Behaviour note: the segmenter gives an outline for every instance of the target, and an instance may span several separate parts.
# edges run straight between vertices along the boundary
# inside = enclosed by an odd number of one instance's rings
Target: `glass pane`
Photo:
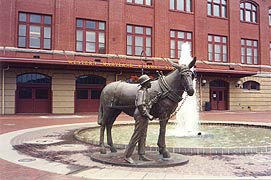
[[[26,22],[26,14],[24,13],[19,13],[19,21],[22,22]]]
[[[244,8],[244,3],[240,3],[240,8]]]
[[[221,42],[221,38],[219,36],[215,36],[214,40],[215,38],[215,42]]]
[[[146,5],[151,5],[151,0],[144,0],[146,1]]]
[[[127,46],[127,55],[132,55],[132,46]]]
[[[151,38],[146,38],[146,47],[151,47]]]
[[[102,90],[91,89],[91,99],[100,99],[101,91]]]
[[[135,0],[135,3],[139,4],[143,4],[143,0]]]
[[[51,38],[51,28],[49,27],[44,27],[44,38]]]
[[[44,48],[47,49],[51,49],[51,39],[44,39]]]
[[[76,94],[77,99],[88,99],[88,89],[77,89]]]
[[[83,27],[83,21],[78,19],[77,18],[76,25],[78,27]]]
[[[40,27],[38,26],[30,26],[30,42],[29,47],[38,48],[40,48]]]
[[[48,89],[36,89],[35,94],[35,98],[38,99],[48,99],[49,95]]]
[[[77,30],[77,34],[76,39],[78,41],[83,41],[83,31],[79,30]]]
[[[220,0],[213,0],[214,3],[220,3]]]
[[[254,47],[257,47],[257,41],[253,41]]]
[[[132,36],[127,36],[127,45],[132,45]]]
[[[35,23],[41,23],[41,16],[39,15],[30,14],[30,22]]]
[[[254,64],[258,64],[258,57],[256,56],[254,56]]]
[[[51,16],[44,16],[44,24],[49,24],[50,26],[51,22]]]
[[[178,38],[184,39],[184,32],[178,32]]]
[[[141,55],[141,53],[143,49],[143,47],[136,47],[135,50],[135,55]]]
[[[215,61],[221,61],[220,56],[220,54],[215,54]]]
[[[135,29],[135,33],[139,34],[143,34],[143,29],[144,31],[143,27],[140,27],[136,26]]]
[[[227,62],[227,54],[223,54],[223,62]]]
[[[177,10],[185,11],[184,10],[184,0],[178,0],[177,3]]]
[[[191,0],[186,0],[186,10],[187,12],[191,12],[192,11],[191,4]]]
[[[208,3],[208,15],[212,15],[212,8],[211,4]]]
[[[96,29],[96,22],[94,21],[86,21],[86,28],[92,29]]]
[[[224,5],[226,5],[226,0],[221,0],[221,3]]]
[[[208,44],[208,52],[212,52],[213,51],[213,47],[212,44]]]
[[[151,56],[151,48],[146,48],[146,56]]]
[[[223,54],[227,54],[227,46],[224,45],[223,48]]]
[[[99,22],[99,29],[101,30],[105,30],[105,23],[103,22]]]
[[[211,42],[212,42],[212,36],[210,35],[208,35],[208,41]]]
[[[171,50],[170,52],[170,56],[171,58],[175,58],[175,50]]]
[[[241,55],[244,56],[245,54],[245,48],[242,47],[241,50]]]
[[[151,28],[146,28],[146,35],[151,35]]]
[[[221,52],[220,45],[215,45],[215,53],[220,53]]]
[[[256,12],[253,12],[252,15],[252,22],[255,22],[256,24]]]
[[[88,32],[90,31],[86,32],[86,41],[89,42],[96,42],[96,39],[95,32]]]
[[[251,40],[247,40],[246,42],[247,46],[252,46],[252,41]]]
[[[105,53],[105,44],[101,43],[99,43],[99,53]]]
[[[32,89],[30,88],[20,88],[19,90],[18,97],[19,95],[19,99],[32,99]]]
[[[192,34],[191,33],[187,33],[187,39],[191,40],[192,38]]]
[[[225,43],[227,42],[227,38],[226,37],[222,37],[222,42]]]
[[[170,31],[170,37],[175,37],[175,31]]]
[[[212,53],[208,53],[208,60],[211,61],[212,61]]]
[[[220,10],[219,5],[214,5],[214,14],[212,15],[216,16],[220,16]]]
[[[26,25],[19,25],[19,36],[26,36]]]
[[[242,10],[240,10],[240,20],[243,21],[244,21],[244,11]]]
[[[170,9],[175,9],[175,0],[170,0]]]
[[[170,47],[171,49],[175,49],[175,42],[176,41],[172,40],[170,42]]]
[[[132,1],[133,0],[128,0],[126,1],[131,3]]]
[[[245,11],[246,15],[246,20],[247,22],[251,22],[251,12],[249,11]]]
[[[222,17],[224,17],[225,19],[226,15],[226,7],[224,6],[222,6]]]
[[[89,52],[96,52],[96,48],[95,43],[88,43],[87,41],[86,46],[86,51]]]
[[[104,33],[101,33],[100,31],[99,36],[99,43],[104,43],[105,42],[105,38],[104,35],[105,37]]]
[[[245,3],[245,8],[248,9],[252,9],[251,4],[249,3]]]
[[[18,46],[19,47],[26,47],[26,37],[19,37]]]
[[[127,32],[132,33],[132,26],[128,25],[127,28]]]
[[[136,36],[135,39],[135,46],[143,46],[143,37],[140,37]]]

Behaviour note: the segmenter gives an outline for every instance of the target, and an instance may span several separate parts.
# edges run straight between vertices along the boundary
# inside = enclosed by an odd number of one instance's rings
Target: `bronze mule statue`
[[[165,138],[166,126],[171,114],[175,111],[179,103],[182,99],[182,95],[185,90],[190,97],[194,94],[193,82],[194,74],[190,69],[194,66],[196,62],[196,58],[194,58],[189,65],[179,65],[173,62],[170,62],[175,69],[165,76],[160,74],[159,78],[151,82],[151,87],[149,90],[150,103],[153,103],[150,113],[155,118],[159,118],[159,122],[160,128],[158,140],[157,144],[159,149],[159,153],[165,158],[169,158],[170,155],[166,148]],[[107,135],[107,142],[112,153],[117,151],[113,143],[111,131],[114,122],[121,112],[123,112],[131,116],[135,115],[134,114],[135,108],[135,101],[136,95],[138,88],[138,84],[130,84],[122,81],[113,82],[106,85],[102,91],[100,98],[100,103],[98,117],[98,123],[100,126],[100,153],[106,154],[106,149],[104,143],[104,132],[106,127]]]

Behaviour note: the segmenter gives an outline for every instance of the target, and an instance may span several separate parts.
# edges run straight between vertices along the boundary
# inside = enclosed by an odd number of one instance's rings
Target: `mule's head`
[[[189,96],[192,96],[194,93],[193,80],[195,77],[194,73],[191,70],[192,66],[193,68],[196,62],[196,58],[194,57],[192,61],[190,62],[188,66],[183,64],[181,65],[179,65],[173,62],[171,62],[172,66],[177,69],[179,73],[179,77],[181,78],[181,85],[183,89],[187,92]]]

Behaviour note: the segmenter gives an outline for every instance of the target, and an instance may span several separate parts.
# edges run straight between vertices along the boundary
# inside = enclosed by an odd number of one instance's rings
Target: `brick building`
[[[172,69],[163,59],[168,58],[175,60],[179,59],[182,43],[187,42],[191,45],[191,54],[199,59],[196,66],[197,80],[197,91],[199,98],[199,105],[201,110],[249,110],[266,111],[271,109],[271,1],[255,0],[160,0],[51,0],[45,1],[25,0],[10,0],[0,2],[0,70],[1,114],[32,113],[43,113],[68,114],[97,111],[101,89],[110,82],[118,80],[133,81],[143,72],[155,77],[159,69],[165,74]]]

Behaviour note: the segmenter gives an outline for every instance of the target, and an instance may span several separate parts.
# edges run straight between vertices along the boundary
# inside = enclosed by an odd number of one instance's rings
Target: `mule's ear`
[[[191,62],[190,62],[188,66],[190,70],[193,66],[194,68],[194,66],[196,62],[196,58],[195,56]]]
[[[180,68],[178,64],[170,60],[169,61],[170,63],[174,68],[179,69]]]

